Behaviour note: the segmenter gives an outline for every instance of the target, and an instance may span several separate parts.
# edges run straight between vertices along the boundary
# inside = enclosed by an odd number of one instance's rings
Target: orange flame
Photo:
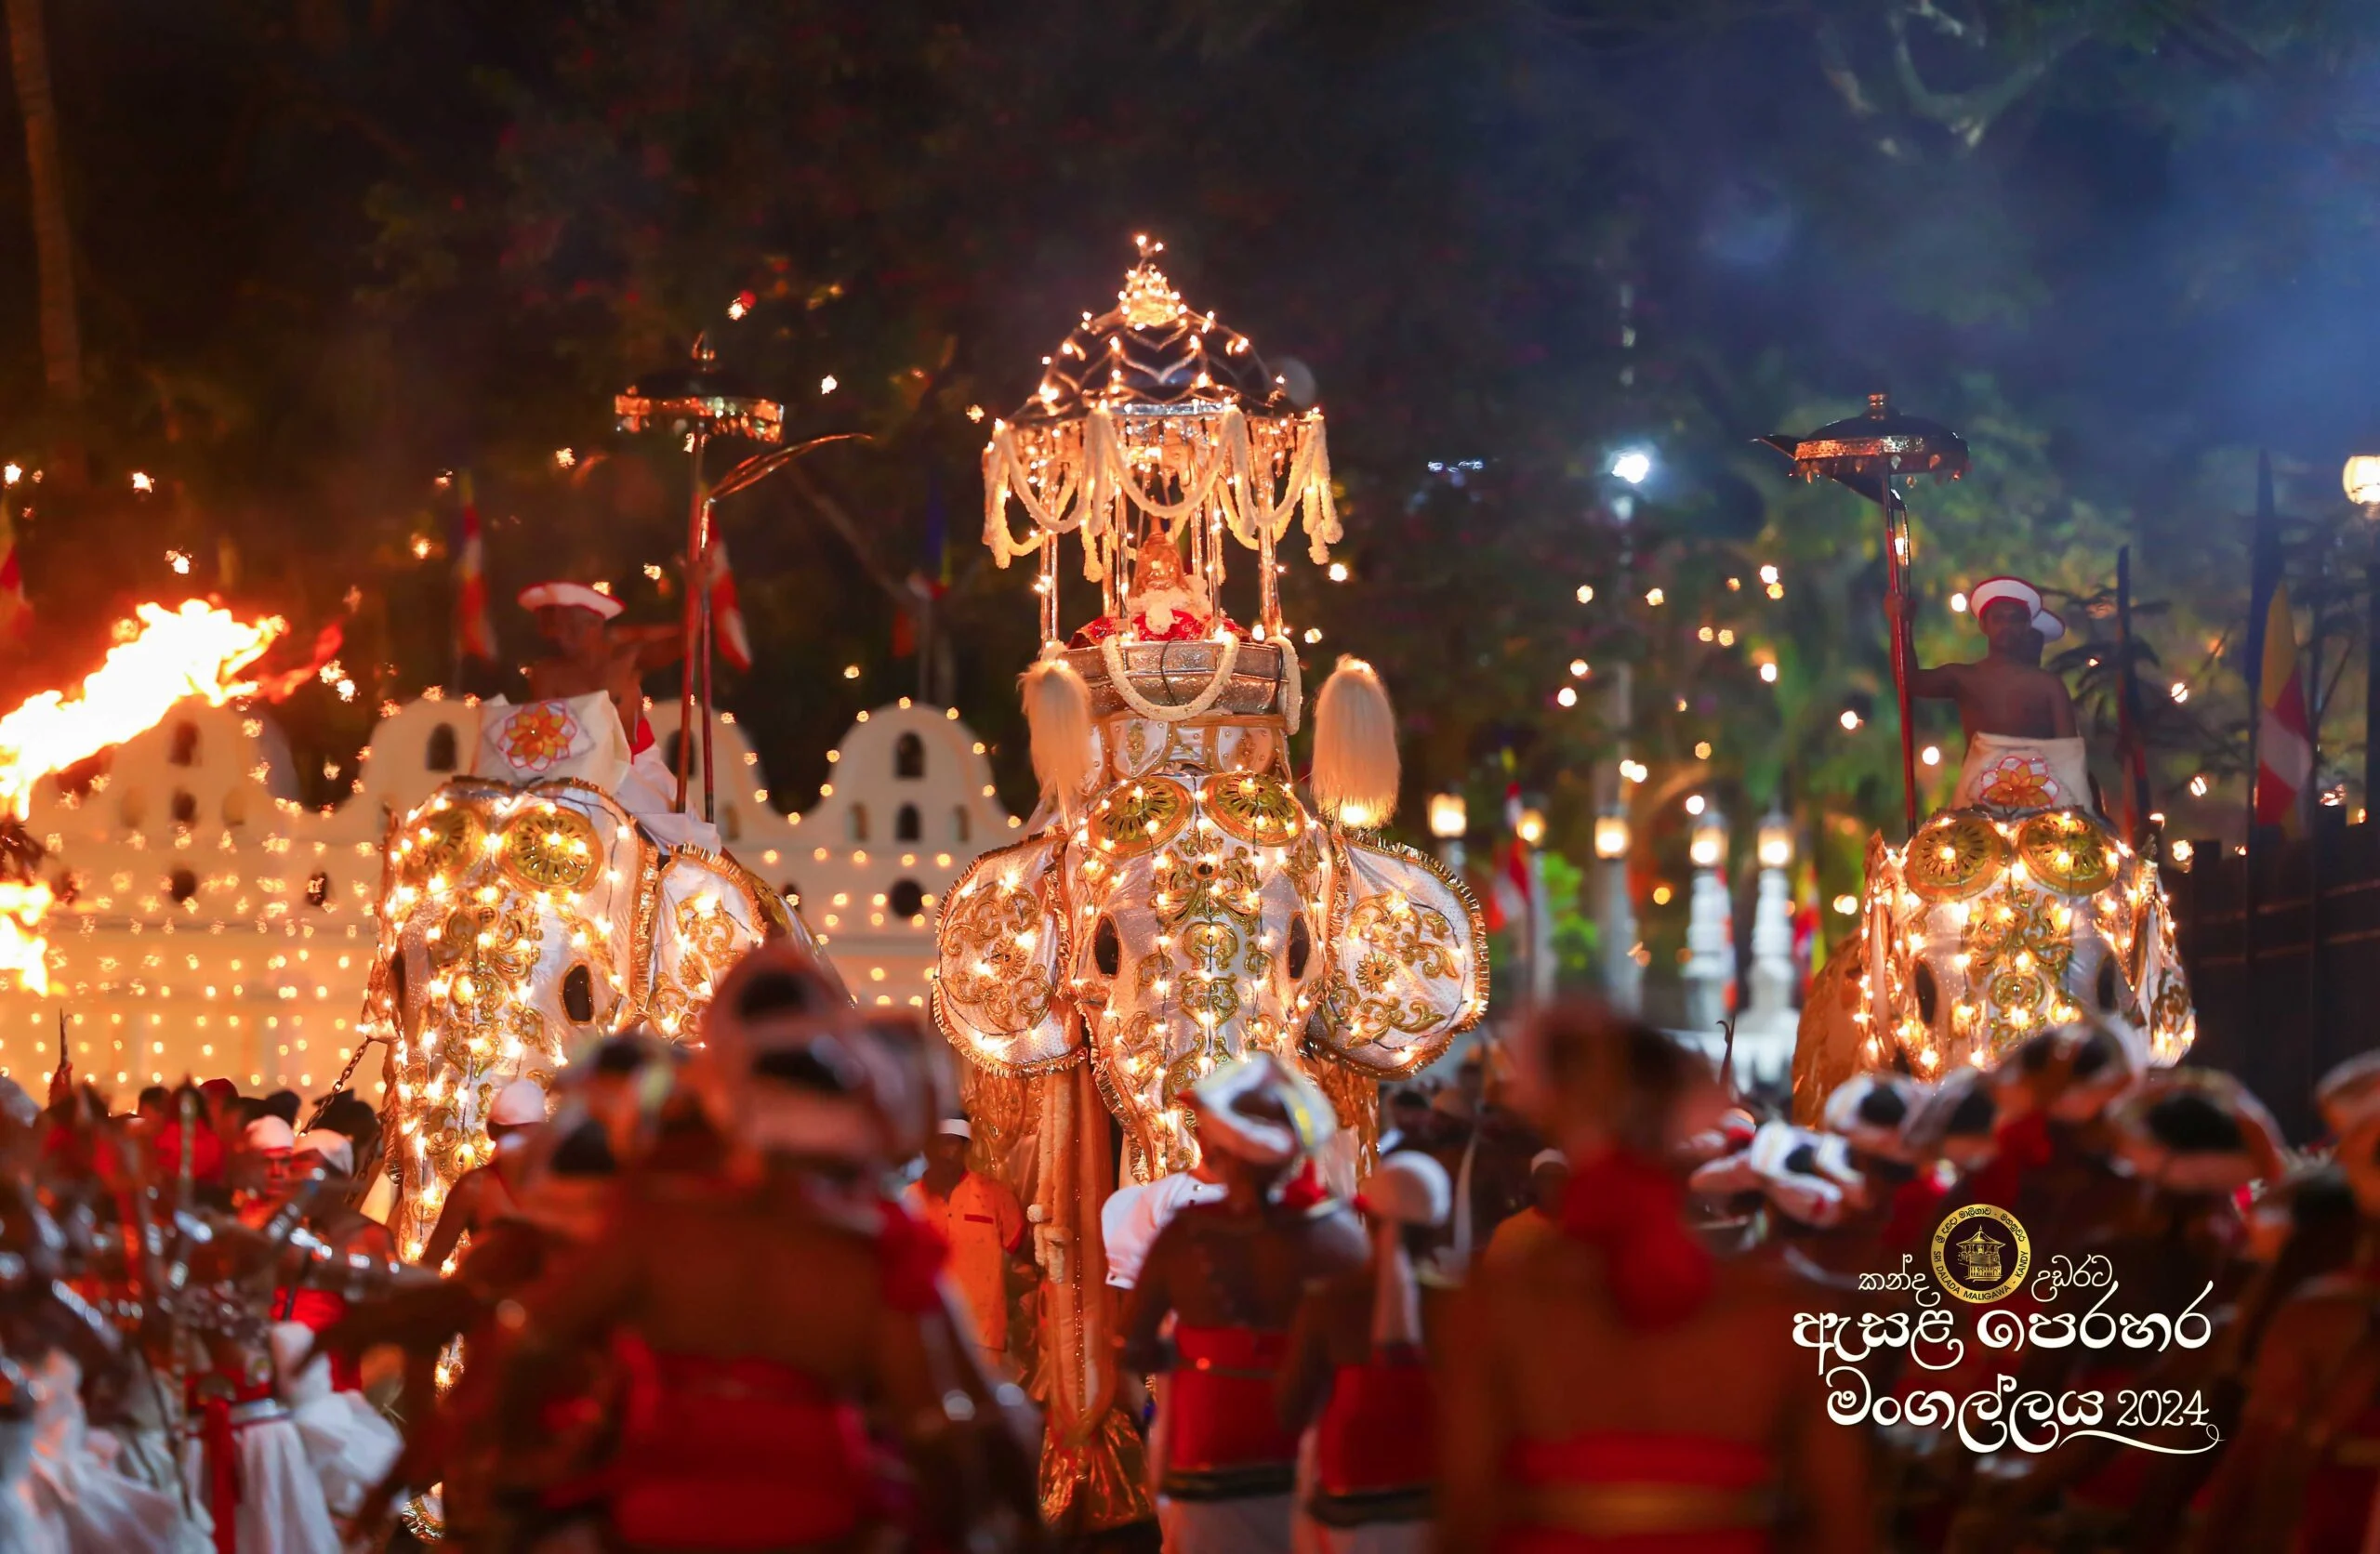
[[[39,692],[0,718],[0,803],[20,822],[28,813],[32,791],[41,778],[138,735],[161,721],[179,701],[194,695],[218,705],[257,689],[237,675],[262,655],[286,626],[277,616],[248,624],[196,599],[174,609],[146,603],[137,609],[138,622],[72,697],[59,691]],[[54,901],[46,884],[0,881],[0,980],[39,995],[47,993],[46,943],[39,927]]]
[[[248,624],[203,601],[190,600],[175,611],[155,603],[138,607],[139,627],[109,652],[101,666],[85,679],[73,700],[60,691],[40,691],[0,719],[0,801],[20,821],[28,812],[32,790],[40,778],[124,742],[157,724],[182,699],[195,694],[217,705],[255,691],[253,683],[236,678],[287,628],[277,616]]]
[[[0,882],[0,983],[13,978],[18,988],[40,996],[48,993],[46,939],[38,928],[54,899],[47,885],[40,883]]]

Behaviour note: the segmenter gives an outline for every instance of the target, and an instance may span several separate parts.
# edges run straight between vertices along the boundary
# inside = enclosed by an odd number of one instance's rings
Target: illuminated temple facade
[[[351,1059],[377,931],[373,915],[388,825],[469,767],[479,731],[478,702],[432,693],[398,706],[376,727],[350,799],[329,811],[304,806],[288,745],[268,713],[186,702],[158,725],[81,769],[39,783],[27,824],[46,849],[41,874],[62,900],[48,919],[50,993],[0,992],[0,1071],[42,1095],[63,1042],[76,1071],[128,1102],[131,1088],[225,1074],[250,1091],[287,1086],[310,1097],[327,1089]],[[717,823],[729,852],[794,898],[862,1004],[924,1007],[933,955],[933,907],[968,863],[1020,823],[998,805],[983,744],[955,713],[900,702],[860,714],[831,756],[830,780],[809,812],[788,815],[773,804],[756,755],[731,713],[716,715]],[[656,735],[673,755],[679,706],[673,698],[651,706]],[[363,1094],[377,1099],[380,1066],[376,1053],[355,1074]]]

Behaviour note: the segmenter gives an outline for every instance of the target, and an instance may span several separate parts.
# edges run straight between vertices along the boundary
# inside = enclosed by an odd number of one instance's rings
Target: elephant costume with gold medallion
[[[2087,1018],[2119,1034],[2141,1066],[2176,1062],[2195,1039],[2194,1016],[2169,907],[2154,863],[2121,841],[2096,812],[2082,807],[2017,808],[1979,805],[1939,811],[1900,849],[1871,838],[1861,933],[1835,949],[1804,1007],[1794,1071],[1795,1115],[1813,1119],[1835,1083],[1862,1069],[1895,1068],[1934,1081],[1960,1064],[1990,1065],[2033,1033]]]
[[[390,822],[378,908],[379,940],[367,995],[366,1035],[384,1044],[390,1160],[399,1188],[389,1228],[406,1255],[416,1257],[455,1178],[491,1158],[484,1121],[496,1093],[514,1078],[530,1077],[549,1088],[563,1066],[595,1043],[641,1021],[670,1040],[694,1033],[718,980],[746,950],[770,937],[810,937],[799,916],[777,893],[719,847],[715,834],[691,817],[631,810],[623,795],[647,808],[609,696],[485,707],[472,775],[448,781],[417,809]]]
[[[1377,835],[1395,805],[1398,776],[1393,713],[1370,668],[1345,659],[1316,698],[1311,784],[1295,784],[1289,744],[1304,716],[1301,666],[1279,604],[1277,548],[1300,522],[1316,567],[1339,538],[1321,412],[1298,405],[1245,336],[1182,304],[1145,241],[1112,312],[1084,321],[1047,359],[1040,388],[985,447],[985,542],[998,566],[1038,552],[1042,651],[1025,681],[1042,802],[1025,839],[978,860],[943,902],[932,1015],[967,1066],[974,1166],[1004,1179],[1025,1205],[1043,1277],[1029,1380],[1047,1415],[1041,1507],[1051,1526],[1083,1534],[1152,1515],[1139,1437],[1118,1406],[1101,1209],[1119,1179],[1142,1183],[1193,1166],[1199,1144],[1183,1094],[1217,1065],[1261,1050],[1301,1069],[1330,1097],[1342,1126],[1337,1153],[1317,1162],[1325,1185],[1349,1192],[1377,1134],[1378,1083],[1424,1066],[1484,1016],[1488,981],[1484,928],[1470,895],[1431,860]],[[1059,549],[1071,535],[1099,602],[1089,626],[1062,629]],[[1235,623],[1222,602],[1233,542],[1251,558],[1251,626]]]

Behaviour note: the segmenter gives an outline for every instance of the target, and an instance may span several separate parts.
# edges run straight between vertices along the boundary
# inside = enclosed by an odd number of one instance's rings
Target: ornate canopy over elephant
[[[366,1034],[385,1040],[400,1192],[391,1228],[409,1256],[416,1253],[454,1177],[490,1157],[483,1119],[497,1089],[524,1074],[544,1083],[591,1044],[643,1020],[667,1038],[694,1032],[717,980],[745,950],[767,938],[808,933],[786,902],[729,855],[689,841],[666,846],[603,785],[575,776],[539,776],[520,784],[491,776],[450,780],[415,811],[391,821],[378,911],[379,941],[367,999]]]

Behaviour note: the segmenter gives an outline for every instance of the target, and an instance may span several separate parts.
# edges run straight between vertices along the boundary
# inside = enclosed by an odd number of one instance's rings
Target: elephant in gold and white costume
[[[365,1034],[385,1044],[384,1074],[390,1092],[389,1156],[399,1176],[390,1228],[403,1250],[416,1256],[455,1177],[491,1157],[484,1120],[496,1090],[523,1075],[549,1086],[562,1067],[592,1044],[642,1021],[670,1040],[694,1033],[718,979],[746,950],[770,937],[810,938],[798,915],[770,887],[682,823],[673,845],[622,803],[608,698],[489,708],[478,775],[450,780],[414,811],[390,822],[378,908],[379,940],[367,998]]]
[[[1028,1203],[1046,1279],[1035,1389],[1053,1413],[1043,1468],[1045,1511],[1111,1520],[1145,1504],[1131,1429],[1109,1406],[1110,1307],[1101,1288],[1100,1208],[1113,1186],[1189,1168],[1198,1148],[1183,1093],[1222,1061],[1265,1050],[1307,1073],[1331,1098],[1349,1145],[1329,1169],[1344,1188],[1377,1135],[1377,1083],[1422,1067],[1485,1014],[1488,981],[1485,932],[1470,894],[1432,860],[1352,822],[1385,813],[1395,787],[1392,751],[1387,794],[1323,809],[1293,785],[1287,750],[1299,688],[1288,644],[1206,639],[1077,649],[1042,665],[1085,697],[1081,721],[1054,734],[1036,717],[1036,762],[1046,769],[1052,737],[1070,746],[1031,836],[979,860],[947,896],[940,923],[933,1016],[963,1058],[979,1156]],[[1368,668],[1342,668],[1376,697]],[[1121,1126],[1122,1159],[1110,1143],[1110,1116]]]
[[[2194,1016],[2169,908],[2154,863],[2120,841],[2098,815],[2081,808],[2017,810],[1976,807],[1942,810],[1901,849],[1871,839],[1861,933],[1834,952],[1804,1008],[1795,1067],[1796,1115],[1813,1115],[1837,1078],[1863,1069],[1893,1067],[1933,1080],[1959,1063],[1987,1064],[2040,1030],[2088,1018],[2126,1039],[2140,1064],[2176,1062],[2195,1039]]]
[[[1124,1133],[1123,1176],[1140,1181],[1192,1166],[1197,1148],[1182,1093],[1221,1062],[1261,1050],[1276,1053],[1348,1099],[1428,1062],[1481,1017],[1486,1004],[1485,935],[1468,891],[1424,854],[1316,815],[1290,783],[1282,694],[1290,683],[1284,646],[1243,642],[1210,709],[1175,721],[1136,711],[1094,649],[1068,654],[1092,694],[1091,774],[1026,840],[980,858],[950,893],[941,923],[935,1018],[970,1062],[992,1073],[1022,1078],[1084,1065]],[[1217,673],[1221,647],[1207,641],[1134,644],[1123,651],[1134,696],[1167,710]],[[1374,1128],[1368,1106],[1341,1105],[1351,1130]]]

